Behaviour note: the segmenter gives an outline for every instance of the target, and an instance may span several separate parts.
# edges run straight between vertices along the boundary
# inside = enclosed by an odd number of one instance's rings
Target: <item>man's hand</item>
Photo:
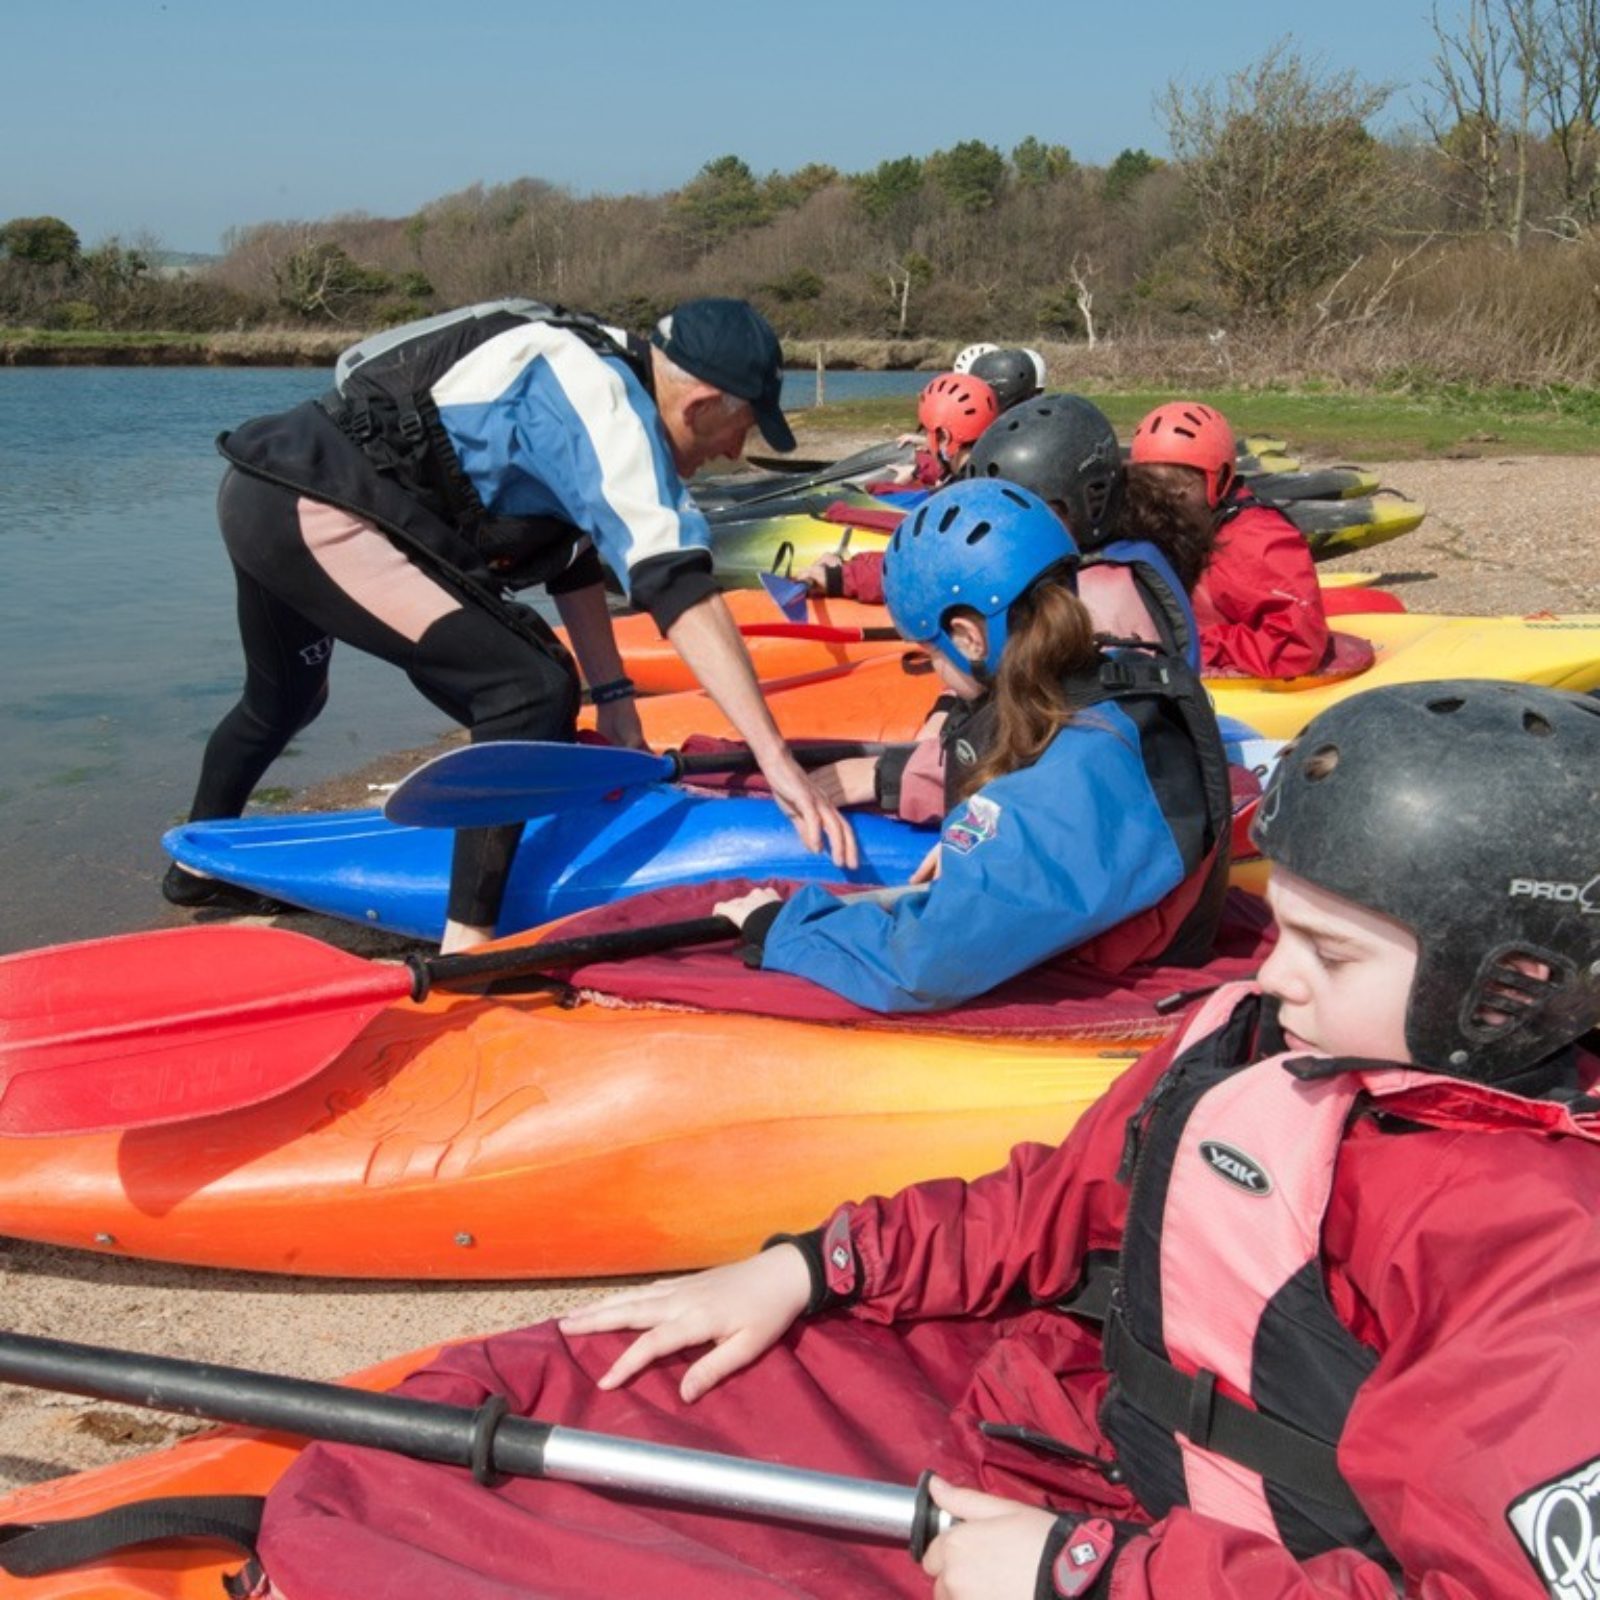
[[[561,1319],[561,1332],[580,1335],[620,1329],[645,1329],[598,1382],[601,1389],[615,1389],[655,1361],[681,1350],[708,1343],[714,1348],[688,1368],[680,1384],[680,1398],[690,1404],[728,1376],[746,1366],[775,1344],[805,1309],[811,1294],[810,1272],[798,1248],[783,1243],[744,1260],[687,1277],[667,1279],[620,1292]]]
[[[855,836],[838,810],[808,780],[783,741],[764,699],[745,645],[721,595],[712,594],[684,611],[668,629],[668,638],[754,754],[777,802],[810,851],[826,848],[837,866],[852,870],[858,862]]]
[[[780,808],[794,825],[807,849],[816,852],[825,848],[837,867],[853,871],[860,861],[855,834],[838,809],[800,768],[787,748],[783,745],[781,757],[761,765]]]
[[[649,752],[650,747],[643,730],[635,701],[632,697],[604,703],[596,707],[596,732],[611,745]]]
[[[934,1502],[960,1521],[930,1544],[922,1562],[923,1570],[934,1579],[934,1600],[1031,1600],[1045,1546],[1056,1519],[1053,1512],[971,1489],[957,1487],[935,1476],[929,1486]]]

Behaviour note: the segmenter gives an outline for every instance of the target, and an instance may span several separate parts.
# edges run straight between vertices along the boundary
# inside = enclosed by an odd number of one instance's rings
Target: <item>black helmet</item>
[[[968,476],[1004,478],[1032,491],[1062,513],[1080,549],[1093,549],[1108,541],[1120,500],[1124,474],[1120,448],[1112,424],[1096,406],[1080,396],[1053,394],[1040,396],[1002,414],[980,435],[964,473]]]
[[[1023,349],[1005,348],[987,352],[974,359],[969,369],[971,376],[980,378],[994,389],[1002,413],[1038,394],[1040,390],[1037,370],[1029,353]]]
[[[1435,1071],[1492,1083],[1531,1065],[1600,1022],[1600,831],[1595,800],[1600,763],[1600,700],[1523,684],[1475,679],[1379,687],[1353,696],[1315,717],[1282,759],[1261,802],[1252,836],[1265,856],[1315,885],[1404,924],[1417,938],[1420,956],[1406,1016],[1406,1040],[1413,1062]],[[1550,968],[1548,980],[1530,979],[1512,963],[1518,955]]]

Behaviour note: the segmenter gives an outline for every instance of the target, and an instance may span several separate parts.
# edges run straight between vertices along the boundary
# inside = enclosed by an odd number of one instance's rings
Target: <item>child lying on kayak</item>
[[[946,812],[943,834],[918,876],[928,890],[884,905],[844,900],[817,885],[802,888],[784,905],[774,891],[761,889],[717,909],[742,924],[750,964],[807,978],[868,1009],[886,1012],[942,1009],[970,998],[1062,952],[1077,951],[1115,972],[1138,960],[1205,961],[1215,934],[1225,876],[1229,808],[1226,760],[1205,692],[1181,662],[1165,655],[1102,651],[1088,613],[1073,591],[1080,558],[1068,531],[1043,500],[1009,484],[981,480],[941,490],[896,529],[884,570],[890,614],[904,637],[927,645],[955,704],[944,725]]]
[[[1100,632],[1117,637],[1143,637],[1199,665],[1198,632],[1188,595],[1211,557],[1211,512],[1151,477],[1129,483],[1112,423],[1084,397],[1058,394],[1036,398],[991,425],[973,447],[963,477],[1005,479],[1041,496],[1060,515],[1086,558],[1078,589]],[[813,564],[804,575],[815,593],[873,604],[883,603],[883,551],[871,551],[844,558],[832,554]]]
[[[470,1407],[497,1393],[540,1419],[906,1483],[933,1466],[935,1498],[961,1521],[929,1547],[920,1573],[900,1548],[514,1479],[487,1493],[464,1472],[337,1446],[310,1448],[269,1498],[260,1547],[267,1573],[294,1600],[383,1592],[470,1600],[636,1593],[730,1597],[1163,1600],[1516,1600],[1587,1595],[1600,1554],[1600,1368],[1586,1355],[1600,1311],[1596,1060],[1573,1046],[1600,1018],[1600,946],[1592,776],[1600,762],[1600,707],[1573,694],[1475,680],[1381,688],[1317,717],[1271,786],[1259,825],[1282,934],[1258,981],[1214,994],[1174,1039],[1132,1068],[1059,1148],[1019,1146],[1004,1171],[843,1206],[819,1227],[730,1267],[630,1289],[566,1318],[449,1351],[405,1393]]]
[[[1085,559],[1077,573],[1077,593],[1089,612],[1096,633],[1115,639],[1141,639],[1198,666],[1198,626],[1186,591],[1197,581],[1211,550],[1210,514],[1199,515],[1173,491],[1152,481],[1128,484],[1113,425],[1093,403],[1074,395],[1051,395],[1026,404],[985,432],[972,453],[969,476],[1010,481],[1045,500],[1067,526]],[[862,758],[820,770],[813,779],[837,804],[875,804],[914,823],[933,822],[945,813],[945,746],[940,737],[954,698],[938,701],[914,748],[876,759]],[[843,569],[881,601],[883,556],[875,552],[850,559]]]
[[[949,372],[934,378],[920,391],[917,420],[922,433],[901,436],[900,444],[921,444],[912,463],[887,479],[868,485],[869,492],[886,494],[906,504],[899,491],[914,490],[911,501],[919,503],[922,496],[959,476],[974,443],[1001,410],[993,388],[979,377]]]
[[[1158,480],[1186,498],[1198,514],[1212,518],[1216,538],[1203,574],[1193,588],[1193,602],[1199,621],[1202,670],[1208,675],[1290,678],[1316,671],[1330,651],[1330,636],[1312,555],[1304,536],[1280,510],[1257,499],[1236,473],[1236,444],[1231,427],[1218,411],[1196,402],[1176,401],[1156,408],[1139,423],[1132,442],[1130,480]]]

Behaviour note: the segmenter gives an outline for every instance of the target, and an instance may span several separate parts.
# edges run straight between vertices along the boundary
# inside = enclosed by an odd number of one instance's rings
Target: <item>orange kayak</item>
[[[1217,712],[1240,720],[1267,738],[1288,739],[1326,706],[1370,686],[1461,677],[1495,677],[1582,691],[1600,686],[1600,615],[1471,618],[1406,613],[1361,615],[1347,631],[1373,646],[1371,666],[1348,676],[1318,675],[1287,680],[1208,679]],[[827,738],[898,742],[913,738],[940,691],[929,662],[921,651],[892,646],[888,655],[766,683],[763,692],[781,730],[790,738]],[[646,735],[658,750],[677,746],[694,733],[734,737],[732,726],[703,692],[683,692],[644,699],[639,707]]]
[[[894,656],[910,647],[902,640],[836,641],[749,635],[744,639],[758,678],[765,683]],[[695,676],[646,613],[614,616],[613,631],[627,671],[643,695],[656,695],[697,690]],[[808,603],[806,623],[836,628],[881,630],[890,625],[886,607],[847,599],[812,598]],[[780,624],[784,620],[773,602],[763,590],[729,590],[723,596],[736,622],[743,626]],[[1341,614],[1365,610],[1359,598],[1345,605],[1335,601]]]
[[[860,1026],[599,1000],[586,991],[569,1008],[549,994],[490,998],[437,991],[422,1003],[393,1003],[311,1082],[245,1110],[167,1126],[0,1140],[0,1226],[8,1235],[110,1254],[257,1271],[380,1278],[561,1278],[697,1267],[749,1253],[770,1233],[810,1226],[840,1199],[942,1175],[974,1176],[998,1165],[1018,1140],[1057,1140],[1168,1021],[1122,1003],[1093,1034],[960,1032],[883,1020]]]
[[[0,1523],[32,1523],[78,1518],[158,1496],[265,1495],[297,1456],[303,1443],[292,1437],[231,1426],[197,1435],[165,1449],[95,1470],[19,1489],[0,1498]],[[145,1546],[32,1580],[0,1575],[0,1600],[217,1600],[224,1594],[223,1579],[244,1565],[238,1552],[186,1541]],[[389,1361],[343,1381],[372,1391],[391,1388],[434,1358],[441,1346],[432,1346]]]

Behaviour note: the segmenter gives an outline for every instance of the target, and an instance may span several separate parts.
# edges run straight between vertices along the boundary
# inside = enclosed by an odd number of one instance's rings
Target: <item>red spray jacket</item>
[[[1321,1243],[1328,1298],[1340,1322],[1379,1357],[1356,1399],[1339,1449],[1340,1470],[1405,1573],[1405,1594],[1424,1600],[1504,1600],[1548,1594],[1586,1600],[1600,1589],[1600,1372],[1589,1335],[1600,1312],[1600,1151],[1593,1112],[1574,1122],[1552,1101],[1515,1101],[1454,1080],[1424,1079],[1408,1097],[1383,1102],[1389,1120],[1355,1118],[1340,1148]],[[1016,1294],[1046,1305],[1074,1292],[1091,1252],[1121,1250],[1128,1192],[1117,1177],[1128,1123],[1174,1053],[1169,1045],[1123,1077],[1059,1148],[1021,1147],[1004,1170],[972,1183],[927,1183],[845,1211],[863,1282],[856,1316],[878,1320],[994,1314]],[[1115,1600],[1305,1600],[1394,1594],[1384,1567],[1348,1549],[1298,1561],[1273,1539],[1179,1508],[1120,1552],[1107,1593]],[[1066,1444],[1103,1458],[1112,1452],[1097,1423],[1102,1377],[1034,1368],[1010,1404]]]
[[[1600,1322],[1600,1151],[1555,1102],[1486,1097],[1470,1085],[1436,1081],[1391,1106],[1411,1132],[1358,1116],[1339,1148],[1320,1252],[1330,1304],[1340,1321],[1378,1356],[1342,1432],[1339,1465],[1403,1572],[1412,1600],[1593,1600],[1600,1563],[1600,1374],[1591,1332]],[[1171,1044],[1135,1065],[1059,1148],[1020,1146],[1004,1169],[974,1182],[938,1181],[843,1209],[865,1291],[851,1313],[807,1320],[755,1364],[685,1409],[675,1387],[695,1350],[656,1364],[620,1391],[593,1385],[632,1334],[566,1340],[551,1323],[454,1349],[404,1387],[413,1396],[469,1405],[505,1392],[515,1411],[565,1423],[906,1482],[930,1464],[951,1479],[1031,1502],[1145,1523],[1131,1494],[1088,1464],[984,1434],[981,1423],[1021,1424],[1103,1463],[1111,1453],[1097,1422],[1107,1386],[1096,1329],[1048,1307],[1080,1285],[1090,1252],[1121,1250],[1127,1191],[1117,1179],[1127,1126],[1173,1057]],[[570,1485],[512,1480],[488,1495],[463,1471],[340,1446],[315,1446],[289,1472],[269,1500],[261,1548],[268,1572],[292,1600],[379,1593],[489,1600],[654,1592],[747,1600],[925,1598],[929,1582],[900,1550],[597,1495]],[[1349,1549],[1297,1560],[1272,1538],[1182,1508],[1122,1545],[1102,1593],[1123,1600],[1393,1600],[1388,1570]]]
[[[1200,629],[1202,669],[1207,676],[1296,677],[1317,669],[1328,649],[1329,637],[1314,561],[1303,535],[1281,511],[1262,502],[1242,486],[1229,499],[1209,564],[1191,596]]]

